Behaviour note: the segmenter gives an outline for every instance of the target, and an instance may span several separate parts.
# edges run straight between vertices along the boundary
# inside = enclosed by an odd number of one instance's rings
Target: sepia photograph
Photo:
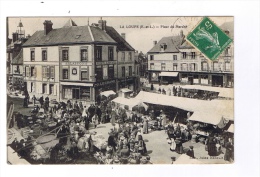
[[[63,164],[113,165],[148,164],[232,164],[237,161],[234,157],[235,147],[234,86],[235,82],[234,77],[234,16],[165,16],[143,17],[76,16],[26,17],[22,16],[13,17],[6,17],[6,63],[7,123],[6,127],[7,163],[11,165],[32,164],[54,165]]]

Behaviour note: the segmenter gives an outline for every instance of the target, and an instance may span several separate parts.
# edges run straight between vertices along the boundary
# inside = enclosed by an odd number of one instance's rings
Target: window
[[[33,91],[34,87],[34,83],[32,81],[31,84],[30,92],[34,92],[34,89]]]
[[[100,46],[96,46],[95,49],[95,59],[98,61],[102,61],[102,47]]]
[[[66,99],[72,99],[72,89],[70,88],[64,88],[63,91],[63,95],[64,93],[63,97]]]
[[[150,63],[150,69],[153,70],[154,70],[154,63]]]
[[[203,62],[202,65],[202,71],[207,71],[208,70],[208,66],[207,62]]]
[[[191,59],[195,59],[196,55],[195,56],[195,52],[191,52]]]
[[[166,70],[166,64],[165,63],[161,63],[161,69],[162,71]]]
[[[69,59],[69,53],[68,49],[66,49],[64,50],[63,48],[62,53],[62,61],[68,61]]]
[[[54,86],[55,85],[51,84],[49,86],[49,94],[54,95]]]
[[[213,69],[214,71],[218,71],[219,70],[218,63],[219,62],[214,62],[213,65]]]
[[[186,52],[183,52],[182,54],[182,58],[185,59],[186,59],[187,55]]]
[[[45,94],[47,93],[47,84],[42,84],[42,93]]]
[[[33,49],[31,49],[30,53],[31,61],[35,61],[35,50]]]
[[[225,62],[225,71],[231,71],[231,66],[230,62]]]
[[[173,60],[177,60],[177,55],[173,55]]]
[[[81,61],[87,61],[88,59],[88,52],[87,48],[83,48],[85,49],[81,49]]]
[[[122,77],[125,77],[125,67],[123,65],[122,70]]]
[[[47,50],[45,49],[43,50],[42,51],[42,61],[47,61]]]
[[[88,71],[81,71],[81,80],[88,80]]]
[[[196,70],[195,65],[195,63],[191,63],[190,66],[190,71],[195,71]]]
[[[173,71],[177,71],[177,67],[178,65],[177,64],[173,64]]]
[[[103,66],[103,78],[106,78],[108,75],[108,71],[107,67]]]
[[[99,81],[103,79],[103,71],[101,66],[96,66],[96,71],[95,72],[96,76],[96,80]]]
[[[128,54],[129,60],[132,60],[132,53],[130,51]]]
[[[31,77],[35,77],[36,75],[35,71],[35,67],[31,67]]]
[[[114,65],[109,65],[108,70],[108,78],[113,79],[114,77]]]
[[[30,77],[31,76],[31,72],[29,67],[28,66],[26,67],[25,68],[26,77]]]
[[[181,70],[183,71],[187,71],[188,69],[188,67],[186,63],[182,63],[184,64],[181,64]]]
[[[109,61],[113,61],[114,59],[113,47],[109,47],[108,50],[108,59]]]
[[[68,79],[68,69],[63,69],[62,72],[63,75],[63,79]]]
[[[53,66],[51,67],[50,68],[50,78],[54,79],[55,75],[55,67]]]
[[[150,60],[154,60],[154,55],[150,55]]]
[[[229,47],[225,49],[225,56],[229,56]]]
[[[132,66],[129,66],[129,76],[132,76]]]
[[[122,52],[121,59],[123,61],[125,61],[125,52]]]
[[[43,78],[48,78],[49,76],[49,68],[47,66],[43,66]]]

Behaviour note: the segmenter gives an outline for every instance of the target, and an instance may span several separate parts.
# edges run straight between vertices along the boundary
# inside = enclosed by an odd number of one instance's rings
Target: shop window
[[[81,71],[81,80],[88,80],[88,71]]]
[[[47,94],[47,84],[42,84],[42,92],[43,94]]]
[[[64,88],[63,91],[63,98],[68,99],[72,99],[72,89],[70,88]]]
[[[83,48],[85,49],[81,49],[81,61],[87,61],[88,59],[88,52],[87,48]]]
[[[96,46],[95,49],[95,57],[96,61],[102,61],[102,47],[100,46]]]
[[[48,50],[44,49],[42,51],[42,61],[47,61],[47,51]]]
[[[62,72],[63,75],[63,79],[68,79],[68,69],[63,69]]]
[[[113,47],[109,47],[108,50],[108,59],[109,61],[113,61],[114,60],[114,56]]]

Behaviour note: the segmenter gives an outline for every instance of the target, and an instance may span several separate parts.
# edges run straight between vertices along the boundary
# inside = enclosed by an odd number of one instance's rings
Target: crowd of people
[[[165,130],[168,136],[167,139],[170,146],[170,150],[180,154],[185,153],[192,158],[195,158],[194,153],[193,146],[183,147],[183,143],[192,140],[192,136],[197,127],[195,123],[189,122],[183,127],[173,121],[167,123],[167,117],[163,110],[160,111],[160,115],[155,115],[154,110],[147,111],[145,115],[139,113],[135,111],[130,111],[113,103],[109,98],[101,101],[100,104],[92,104],[89,106],[83,106],[82,102],[68,100],[67,102],[59,102],[50,107],[50,101],[48,97],[45,98],[41,97],[37,100],[34,95],[31,100],[35,106],[31,113],[30,117],[23,115],[19,112],[15,114],[18,129],[29,126],[32,130],[35,125],[41,126],[41,134],[55,130],[59,142],[49,150],[50,152],[48,163],[70,163],[82,157],[82,153],[87,154],[88,158],[94,157],[96,163],[105,164],[151,164],[150,158],[147,152],[146,144],[142,135],[149,133],[149,129]],[[222,152],[220,147],[226,147],[225,160],[232,161],[233,157],[233,141],[228,136],[221,139],[215,134],[211,134],[206,138],[205,145],[205,150],[207,150],[209,156],[217,156]],[[21,157],[33,157],[35,152],[32,147],[33,139],[37,139],[37,136],[29,136],[29,139],[24,139],[19,142],[16,140],[11,144]],[[106,142],[97,147],[95,144],[95,132],[89,132],[90,129],[94,130],[100,124],[105,124],[110,122],[113,128],[108,132],[109,136]],[[40,109],[44,109],[44,116],[39,118]],[[153,125],[148,124],[152,120],[154,121]],[[39,101],[40,105],[36,104],[36,101]],[[178,93],[178,88],[175,92]]]

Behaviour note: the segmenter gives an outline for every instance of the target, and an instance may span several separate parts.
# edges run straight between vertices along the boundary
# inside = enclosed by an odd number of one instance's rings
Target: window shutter
[[[46,67],[46,74],[47,78],[50,78],[50,68],[48,67]]]
[[[28,67],[29,71],[28,72],[28,76],[31,77],[31,67]]]
[[[37,67],[35,65],[34,70],[34,76],[36,79],[37,75]]]
[[[59,49],[59,60],[62,61],[62,50],[60,46]]]
[[[26,74],[26,67],[24,67],[23,71],[23,75],[25,78]]]

